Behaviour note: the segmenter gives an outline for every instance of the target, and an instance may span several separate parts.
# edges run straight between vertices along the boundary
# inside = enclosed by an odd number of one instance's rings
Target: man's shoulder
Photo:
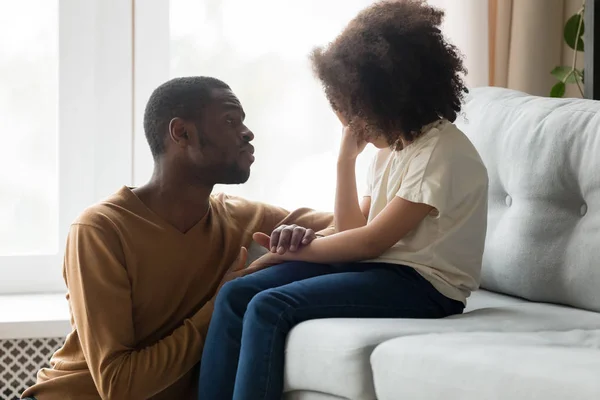
[[[99,229],[108,230],[114,229],[117,224],[128,216],[135,214],[131,200],[126,192],[128,189],[124,187],[122,189],[100,201],[88,207],[80,213],[78,217],[73,221],[72,225],[80,225],[94,227]]]
[[[236,223],[247,225],[251,220],[257,222],[263,218],[266,213],[287,214],[288,212],[283,208],[258,201],[250,200],[243,197],[231,195],[223,193],[219,193],[211,195],[211,204],[219,216],[224,216]]]

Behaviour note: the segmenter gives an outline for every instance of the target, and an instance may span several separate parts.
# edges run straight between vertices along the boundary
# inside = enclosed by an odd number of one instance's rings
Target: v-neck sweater
[[[332,224],[332,215],[303,208],[290,213],[285,209],[222,194],[210,196],[208,213],[184,235],[148,209],[129,188],[124,187],[111,197],[87,209],[70,227],[62,272],[68,290],[67,299],[70,307],[72,332],[68,335],[64,344],[52,357],[50,367],[39,371],[36,385],[24,392],[23,397],[34,396],[39,400],[144,399],[196,399],[197,369],[213,307],[211,301],[224,275],[239,253],[241,246],[249,246],[253,232],[270,233],[277,225],[294,223],[317,230],[324,229]]]

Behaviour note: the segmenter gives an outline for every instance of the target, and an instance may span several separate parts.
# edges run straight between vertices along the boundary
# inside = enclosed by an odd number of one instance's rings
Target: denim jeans
[[[464,305],[441,294],[426,280],[411,267],[378,263],[354,263],[335,266],[300,262],[291,262],[271,267],[232,281],[224,285],[217,297],[202,356],[199,389],[199,400],[281,400],[283,383],[285,339],[290,330],[297,324],[307,320],[325,318],[440,318],[462,313]]]

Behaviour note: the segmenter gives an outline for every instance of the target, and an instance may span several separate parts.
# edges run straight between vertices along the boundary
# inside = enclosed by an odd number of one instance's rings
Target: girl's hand
[[[251,271],[251,273],[285,262],[282,256],[275,253],[269,253],[271,252],[265,254],[256,260],[246,268]]]
[[[348,126],[344,126],[343,133],[338,159],[341,161],[354,161],[358,156],[365,148],[367,144],[367,142],[361,138],[356,135],[352,129]]]
[[[367,144],[365,140],[360,139],[355,133],[349,125],[349,121],[339,112],[335,111],[337,117],[342,124],[343,128],[343,135],[340,148],[338,159],[341,161],[351,161],[355,160],[360,153],[364,150]]]
[[[340,122],[341,122],[342,126],[346,127],[348,125],[348,121],[344,117],[339,111],[335,111],[335,113]]]

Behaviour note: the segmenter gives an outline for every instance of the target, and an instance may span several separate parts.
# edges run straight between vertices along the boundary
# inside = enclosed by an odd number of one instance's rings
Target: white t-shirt
[[[450,298],[466,303],[466,299],[479,285],[482,259],[487,223],[488,178],[486,169],[477,151],[470,141],[454,124],[444,120],[434,124],[427,132],[401,151],[386,149],[380,150],[375,156],[368,175],[368,191],[365,195],[371,197],[369,223],[397,196],[412,202],[427,204],[435,208],[418,226],[378,258],[370,261],[407,265],[414,268],[440,292]]]

